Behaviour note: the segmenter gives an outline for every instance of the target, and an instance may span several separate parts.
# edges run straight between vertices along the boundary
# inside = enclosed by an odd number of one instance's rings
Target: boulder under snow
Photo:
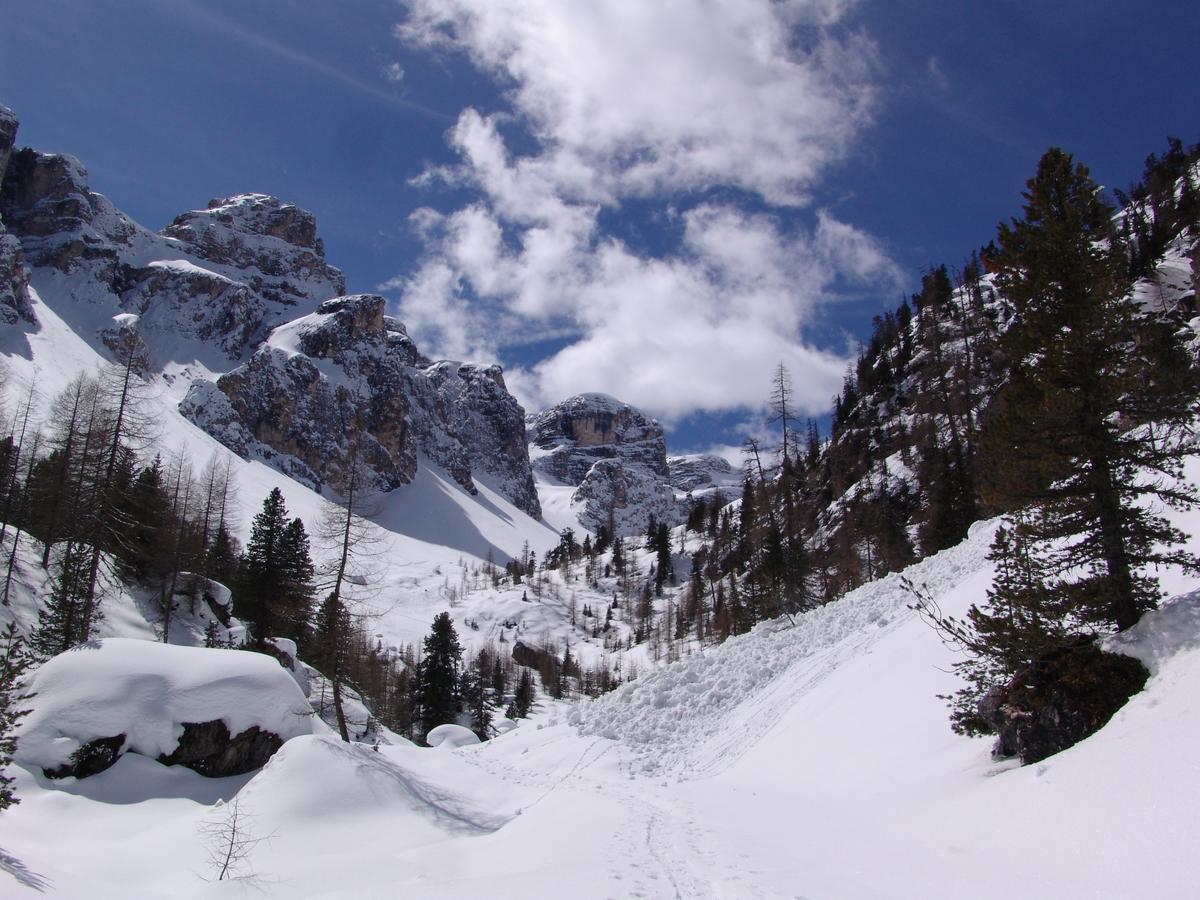
[[[32,711],[20,726],[16,762],[40,769],[49,777],[83,777],[103,771],[128,751],[171,765],[180,764],[212,777],[240,774],[260,768],[287,739],[314,732],[312,711],[294,679],[271,657],[247,651],[184,647],[139,640],[113,638],[86,643],[50,659],[33,673],[29,686]]]

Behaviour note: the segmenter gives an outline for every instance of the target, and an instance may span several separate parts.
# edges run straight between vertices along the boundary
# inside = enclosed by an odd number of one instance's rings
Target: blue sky
[[[330,261],[344,269],[350,290],[384,292],[427,353],[504,362],[510,386],[532,408],[582,390],[606,390],[663,418],[677,449],[738,442],[740,429],[755,427],[773,366],[786,362],[805,412],[822,414],[872,316],[896,305],[931,264],[957,265],[1019,207],[1019,192],[1045,148],[1056,144],[1076,154],[1102,183],[1125,188],[1169,133],[1195,142],[1200,115],[1195,66],[1200,3],[1038,2],[938,3],[921,0],[660,0],[426,0],[86,2],[0,0],[0,100],[22,119],[18,143],[80,156],[98,189],[141,223],[156,228],[211,198],[250,190],[271,193],[315,211]]]

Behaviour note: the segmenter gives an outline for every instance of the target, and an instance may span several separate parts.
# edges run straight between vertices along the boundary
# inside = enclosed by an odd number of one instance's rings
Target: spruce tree
[[[15,778],[2,774],[12,761],[17,746],[16,725],[28,712],[25,703],[31,696],[22,692],[22,679],[32,662],[22,639],[16,632],[15,624],[10,622],[3,633],[4,646],[0,656],[0,811],[19,802],[15,795],[12,785]]]
[[[306,636],[313,613],[312,580],[313,569],[309,554],[308,538],[300,519],[289,519],[281,491],[275,487],[267,497],[260,512],[253,519],[250,539],[246,548],[237,591],[234,598],[236,614],[250,623],[255,646],[261,650],[269,636],[284,636],[302,641]]]
[[[437,725],[455,722],[460,708],[460,699],[458,695],[458,677],[462,656],[462,649],[448,611],[437,615],[433,621],[431,632],[424,640],[422,657],[418,665],[418,684],[417,693],[422,725],[422,738]]]
[[[1179,548],[1184,536],[1162,516],[1155,502],[1179,508],[1196,505],[1194,491],[1182,478],[1182,458],[1192,450],[1186,440],[1197,411],[1200,378],[1169,323],[1151,318],[1133,302],[1124,251],[1112,224],[1112,212],[1084,167],[1056,148],[1044,155],[1025,195],[1024,217],[1000,228],[996,261],[1001,289],[1015,308],[1016,320],[1000,340],[1012,373],[992,408],[983,436],[986,458],[985,499],[1000,509],[1038,508],[1024,530],[1059,594],[1070,601],[1066,617],[1075,630],[1127,629],[1159,601],[1158,582],[1149,568],[1172,564],[1196,570],[1200,561]]]

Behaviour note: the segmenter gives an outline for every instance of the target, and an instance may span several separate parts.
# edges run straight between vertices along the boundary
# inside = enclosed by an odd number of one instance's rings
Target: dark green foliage
[[[471,729],[481,740],[486,741],[491,737],[492,707],[489,696],[489,688],[492,680],[493,668],[491,656],[486,650],[482,650],[472,662],[468,671],[464,675],[463,696],[471,716]]]
[[[167,542],[168,521],[172,514],[171,499],[164,482],[161,458],[155,455],[154,460],[137,474],[130,489],[119,501],[119,519],[123,526],[123,532],[120,570],[123,577],[144,582],[161,575],[169,553]]]
[[[289,521],[281,491],[275,487],[264,501],[263,508],[253,519],[250,539],[247,545],[234,598],[235,613],[250,624],[256,647],[262,649],[269,636],[283,636],[303,641],[312,616],[312,564],[309,556],[307,535],[299,518]]]
[[[530,670],[523,667],[514,692],[513,705],[515,717],[520,718],[527,717],[532,708],[536,695],[536,691]]]
[[[1012,369],[984,429],[985,496],[993,508],[1016,509],[1036,504],[1038,511],[1025,528],[1053,578],[1081,569],[1083,574],[1058,588],[1072,595],[1073,616],[1082,626],[1128,628],[1158,602],[1157,579],[1145,573],[1148,566],[1173,565],[1196,568],[1198,560],[1177,548],[1184,538],[1147,500],[1184,508],[1196,504],[1192,489],[1182,479],[1182,456],[1190,451],[1185,439],[1196,414],[1200,380],[1169,323],[1152,319],[1129,298],[1130,284],[1121,245],[1111,226],[1111,212],[1083,167],[1059,149],[1046,153],[1026,193],[1025,218],[1000,227],[997,266],[1002,287],[1017,310],[1017,319],[1000,340]]]
[[[30,640],[32,651],[44,660],[87,640],[101,616],[99,608],[85,602],[89,568],[89,554],[86,545],[73,541],[67,541],[61,547],[56,561],[57,577],[53,583],[52,592],[39,611],[38,625]]]
[[[462,650],[449,613],[444,612],[435,617],[430,633],[424,640],[423,653],[417,667],[417,693],[423,737],[436,726],[455,722],[461,707],[458,689]]]
[[[16,633],[15,624],[10,621],[3,633],[3,651],[0,655],[0,811],[19,802],[12,787],[13,777],[4,775],[4,771],[12,761],[17,747],[16,725],[29,711],[25,705],[32,695],[23,692],[22,679],[32,662],[21,637]]]

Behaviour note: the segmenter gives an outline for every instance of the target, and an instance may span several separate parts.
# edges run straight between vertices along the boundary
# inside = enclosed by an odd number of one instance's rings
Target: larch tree
[[[320,605],[314,637],[316,657],[323,673],[331,684],[336,722],[342,740],[349,742],[349,728],[344,709],[344,688],[347,682],[352,623],[351,608],[353,587],[367,584],[370,577],[370,548],[379,542],[379,532],[367,516],[372,512],[375,493],[370,470],[361,456],[363,428],[356,420],[347,426],[348,443],[346,454],[338,473],[329,480],[334,503],[328,507],[319,527],[319,536],[327,551],[329,562],[322,584],[328,591]]]

